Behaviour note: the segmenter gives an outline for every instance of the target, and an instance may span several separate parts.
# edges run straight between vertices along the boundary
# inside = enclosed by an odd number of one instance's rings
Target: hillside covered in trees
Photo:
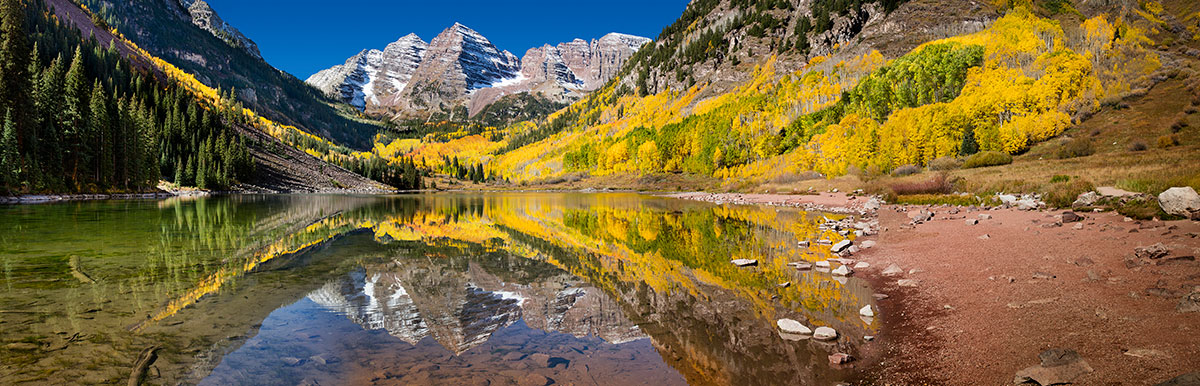
[[[209,108],[200,104],[185,89],[134,66],[111,45],[106,48],[60,22],[41,1],[6,0],[0,4],[0,85],[3,92],[4,121],[0,161],[4,192],[85,192],[144,191],[155,186],[161,177],[178,184],[213,189],[225,189],[255,173],[255,165],[243,141]]]

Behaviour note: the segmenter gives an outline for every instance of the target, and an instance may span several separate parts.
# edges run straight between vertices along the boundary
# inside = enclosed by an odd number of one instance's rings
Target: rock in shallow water
[[[1069,349],[1052,349],[1039,353],[1040,365],[1032,366],[1017,372],[1013,384],[1026,384],[1031,382],[1041,385],[1050,385],[1071,383],[1074,379],[1082,375],[1094,371],[1086,361],[1082,359],[1076,351]]]
[[[852,241],[848,240],[842,240],[835,244],[831,248],[831,252],[836,253],[840,253],[848,248],[852,245]]]
[[[753,266],[757,265],[757,260],[747,259],[735,259],[730,262],[740,267],[751,266]]]
[[[819,340],[826,340],[824,341],[832,340],[837,338],[837,332],[832,328],[823,326],[817,328],[813,333],[813,338]]]
[[[875,314],[870,305],[867,305],[862,308],[861,308],[859,312],[861,316],[871,317],[875,316]]]
[[[840,276],[848,276],[852,274],[853,274],[853,272],[849,267],[845,265],[842,265],[832,271],[832,274]]]
[[[811,334],[813,331],[798,321],[791,319],[784,318],[777,321],[777,325],[781,331],[787,333],[804,335]]]
[[[899,266],[894,263],[885,268],[882,274],[889,276],[903,274],[904,270]]]
[[[828,356],[829,361],[831,365],[839,365],[843,364],[848,363],[854,360],[853,356],[843,353],[835,353]]]

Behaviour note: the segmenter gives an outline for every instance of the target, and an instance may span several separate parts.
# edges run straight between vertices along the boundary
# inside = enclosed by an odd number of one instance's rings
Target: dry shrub
[[[814,180],[824,178],[823,174],[813,171],[808,171],[799,173],[786,172],[776,176],[770,180],[771,183],[778,184],[789,184],[803,181]]]
[[[1180,144],[1179,135],[1177,134],[1172,134],[1168,135],[1165,135],[1158,137],[1156,142],[1156,146],[1163,149],[1179,145]]]
[[[1092,141],[1089,139],[1078,138],[1074,139],[1071,139],[1063,143],[1059,148],[1056,154],[1057,158],[1062,159],[1089,156],[1095,153],[1094,147]]]
[[[1010,154],[994,151],[986,151],[971,155],[964,163],[963,167],[968,169],[973,168],[1011,164],[1013,162],[1013,158]]]
[[[939,173],[926,180],[895,182],[888,184],[892,191],[897,195],[932,194],[947,194],[953,192],[953,185],[944,173]]]
[[[1133,142],[1129,144],[1128,149],[1129,151],[1138,152],[1143,151],[1148,149],[1147,144],[1143,141],[1138,140]]]
[[[1066,208],[1070,207],[1079,195],[1086,192],[1094,190],[1093,184],[1089,181],[1078,178],[1074,178],[1066,181],[1061,181],[1051,184],[1043,194],[1043,198],[1046,203],[1054,207],[1062,208]]]
[[[957,158],[951,157],[939,157],[929,162],[928,169],[935,171],[942,171],[958,169],[962,166],[962,161]]]
[[[899,167],[893,170],[891,174],[896,177],[907,176],[920,173],[923,170],[919,167],[911,164],[907,164]]]
[[[1172,133],[1178,133],[1189,126],[1189,125],[1186,119],[1186,115],[1181,115],[1177,119],[1172,125],[1170,129]]]

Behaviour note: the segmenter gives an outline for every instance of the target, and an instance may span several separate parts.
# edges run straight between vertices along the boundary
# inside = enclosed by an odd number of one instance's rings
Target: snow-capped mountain
[[[319,72],[309,77],[306,82],[326,93],[361,109],[366,107],[368,103],[374,105],[380,105],[380,95],[389,96],[397,94],[404,90],[423,57],[429,45],[414,34],[410,34],[388,45],[381,51],[375,49],[365,50],[350,58],[343,64]]]
[[[191,17],[193,24],[211,33],[232,46],[241,48],[255,57],[261,59],[261,55],[256,43],[245,36],[238,30],[227,23],[216,14],[205,0],[179,0],[181,5],[186,8]]]
[[[428,44],[411,34],[390,45],[383,51],[365,50],[340,65],[318,72],[306,81],[331,96],[363,109],[378,109],[402,114],[449,110],[459,106],[468,106],[471,115],[505,95],[523,92],[537,92],[555,101],[570,102],[601,86],[614,76],[627,59],[650,39],[613,32],[590,42],[581,39],[559,44],[530,48],[520,60],[510,52],[499,49],[481,34],[457,22],[442,32]]]

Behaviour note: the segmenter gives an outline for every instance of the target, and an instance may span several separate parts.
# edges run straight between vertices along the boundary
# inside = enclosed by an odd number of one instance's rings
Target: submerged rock
[[[1017,372],[1013,384],[1024,384],[1032,382],[1041,385],[1050,385],[1070,383],[1076,378],[1082,375],[1094,371],[1086,361],[1082,359],[1076,351],[1069,349],[1050,349],[1039,354],[1040,365],[1032,366]]]
[[[1200,386],[1200,372],[1194,372],[1181,375],[1164,382],[1158,384],[1155,386]]]
[[[757,260],[749,259],[735,259],[730,262],[740,267],[751,266],[756,266],[757,264]]]
[[[831,365],[839,365],[843,364],[848,363],[854,360],[853,356],[843,353],[835,353],[828,356],[828,359]]]
[[[852,241],[848,240],[842,240],[835,244],[831,248],[831,252],[835,253],[839,253],[848,249],[852,245]]]
[[[890,265],[882,271],[882,274],[888,276],[898,275],[904,273],[904,271],[901,267],[894,263]]]
[[[868,317],[873,317],[876,315],[875,314],[870,305],[866,305],[859,310],[860,315]]]
[[[813,338],[819,340],[826,340],[824,341],[832,340],[837,338],[837,332],[832,328],[823,326],[815,329],[813,333]]]
[[[853,272],[847,265],[841,265],[836,269],[832,270],[832,274],[840,276],[848,276],[854,273]]]
[[[1193,290],[1192,292],[1182,298],[1180,302],[1177,306],[1177,311],[1183,313],[1200,312],[1200,290]]]
[[[784,318],[777,321],[777,325],[781,331],[786,333],[803,335],[812,334],[813,331],[798,321],[791,319]]]

